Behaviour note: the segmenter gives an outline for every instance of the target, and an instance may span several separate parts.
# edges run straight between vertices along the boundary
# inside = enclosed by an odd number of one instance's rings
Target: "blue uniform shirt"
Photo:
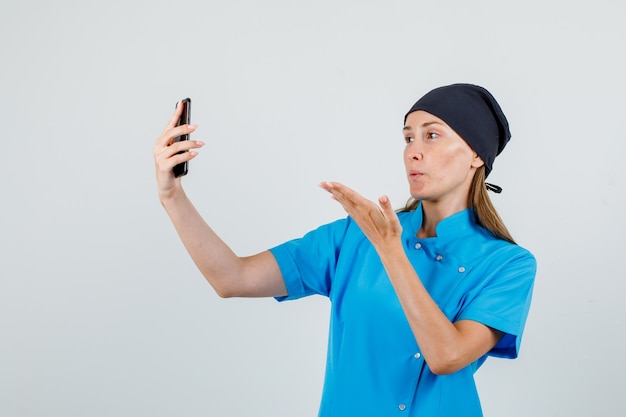
[[[453,374],[441,376],[433,374],[425,362],[391,283],[374,248],[355,222],[349,217],[318,228],[299,239],[290,241],[271,249],[282,272],[289,295],[278,300],[295,299],[314,294],[326,295],[331,301],[331,317],[325,379],[319,417],[371,416],[472,417],[483,415],[472,375],[487,357],[482,358]],[[504,337],[487,355],[512,358],[517,356],[530,302],[536,267],[535,259],[527,250],[497,238],[477,224],[472,209],[467,209],[442,220],[437,227],[437,237],[422,239],[415,237],[422,223],[421,205],[413,212],[397,213],[403,228],[402,238],[407,255],[427,290],[446,316],[453,322],[463,319],[473,320],[504,332]]]

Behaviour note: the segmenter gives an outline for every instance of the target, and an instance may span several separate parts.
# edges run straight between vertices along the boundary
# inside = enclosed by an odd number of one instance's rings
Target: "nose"
[[[411,142],[413,143],[408,144],[405,150],[405,153],[408,160],[422,160],[423,158],[423,153],[419,146],[417,146],[415,142]]]

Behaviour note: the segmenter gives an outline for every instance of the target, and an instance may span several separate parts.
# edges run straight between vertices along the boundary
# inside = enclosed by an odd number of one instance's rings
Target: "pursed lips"
[[[408,175],[409,178],[412,179],[417,179],[424,175],[423,172],[416,170],[409,170]]]

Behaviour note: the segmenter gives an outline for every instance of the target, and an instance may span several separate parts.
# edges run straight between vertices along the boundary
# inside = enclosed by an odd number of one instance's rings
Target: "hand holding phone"
[[[191,98],[185,98],[182,102],[183,109],[180,116],[176,126],[191,124]],[[188,162],[183,162],[173,167],[173,172],[176,177],[187,175],[188,171]],[[177,142],[185,140],[189,140],[190,134],[184,134],[179,136],[174,139],[174,142]],[[179,153],[186,152],[188,151],[182,151]]]

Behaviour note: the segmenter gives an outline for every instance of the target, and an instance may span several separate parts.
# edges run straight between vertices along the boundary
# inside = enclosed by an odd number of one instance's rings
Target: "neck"
[[[422,200],[422,208],[423,214],[421,227],[417,233],[417,237],[421,238],[436,237],[436,228],[440,221],[450,216],[468,208],[467,199],[463,201],[449,201],[445,202],[439,201],[426,201]]]

